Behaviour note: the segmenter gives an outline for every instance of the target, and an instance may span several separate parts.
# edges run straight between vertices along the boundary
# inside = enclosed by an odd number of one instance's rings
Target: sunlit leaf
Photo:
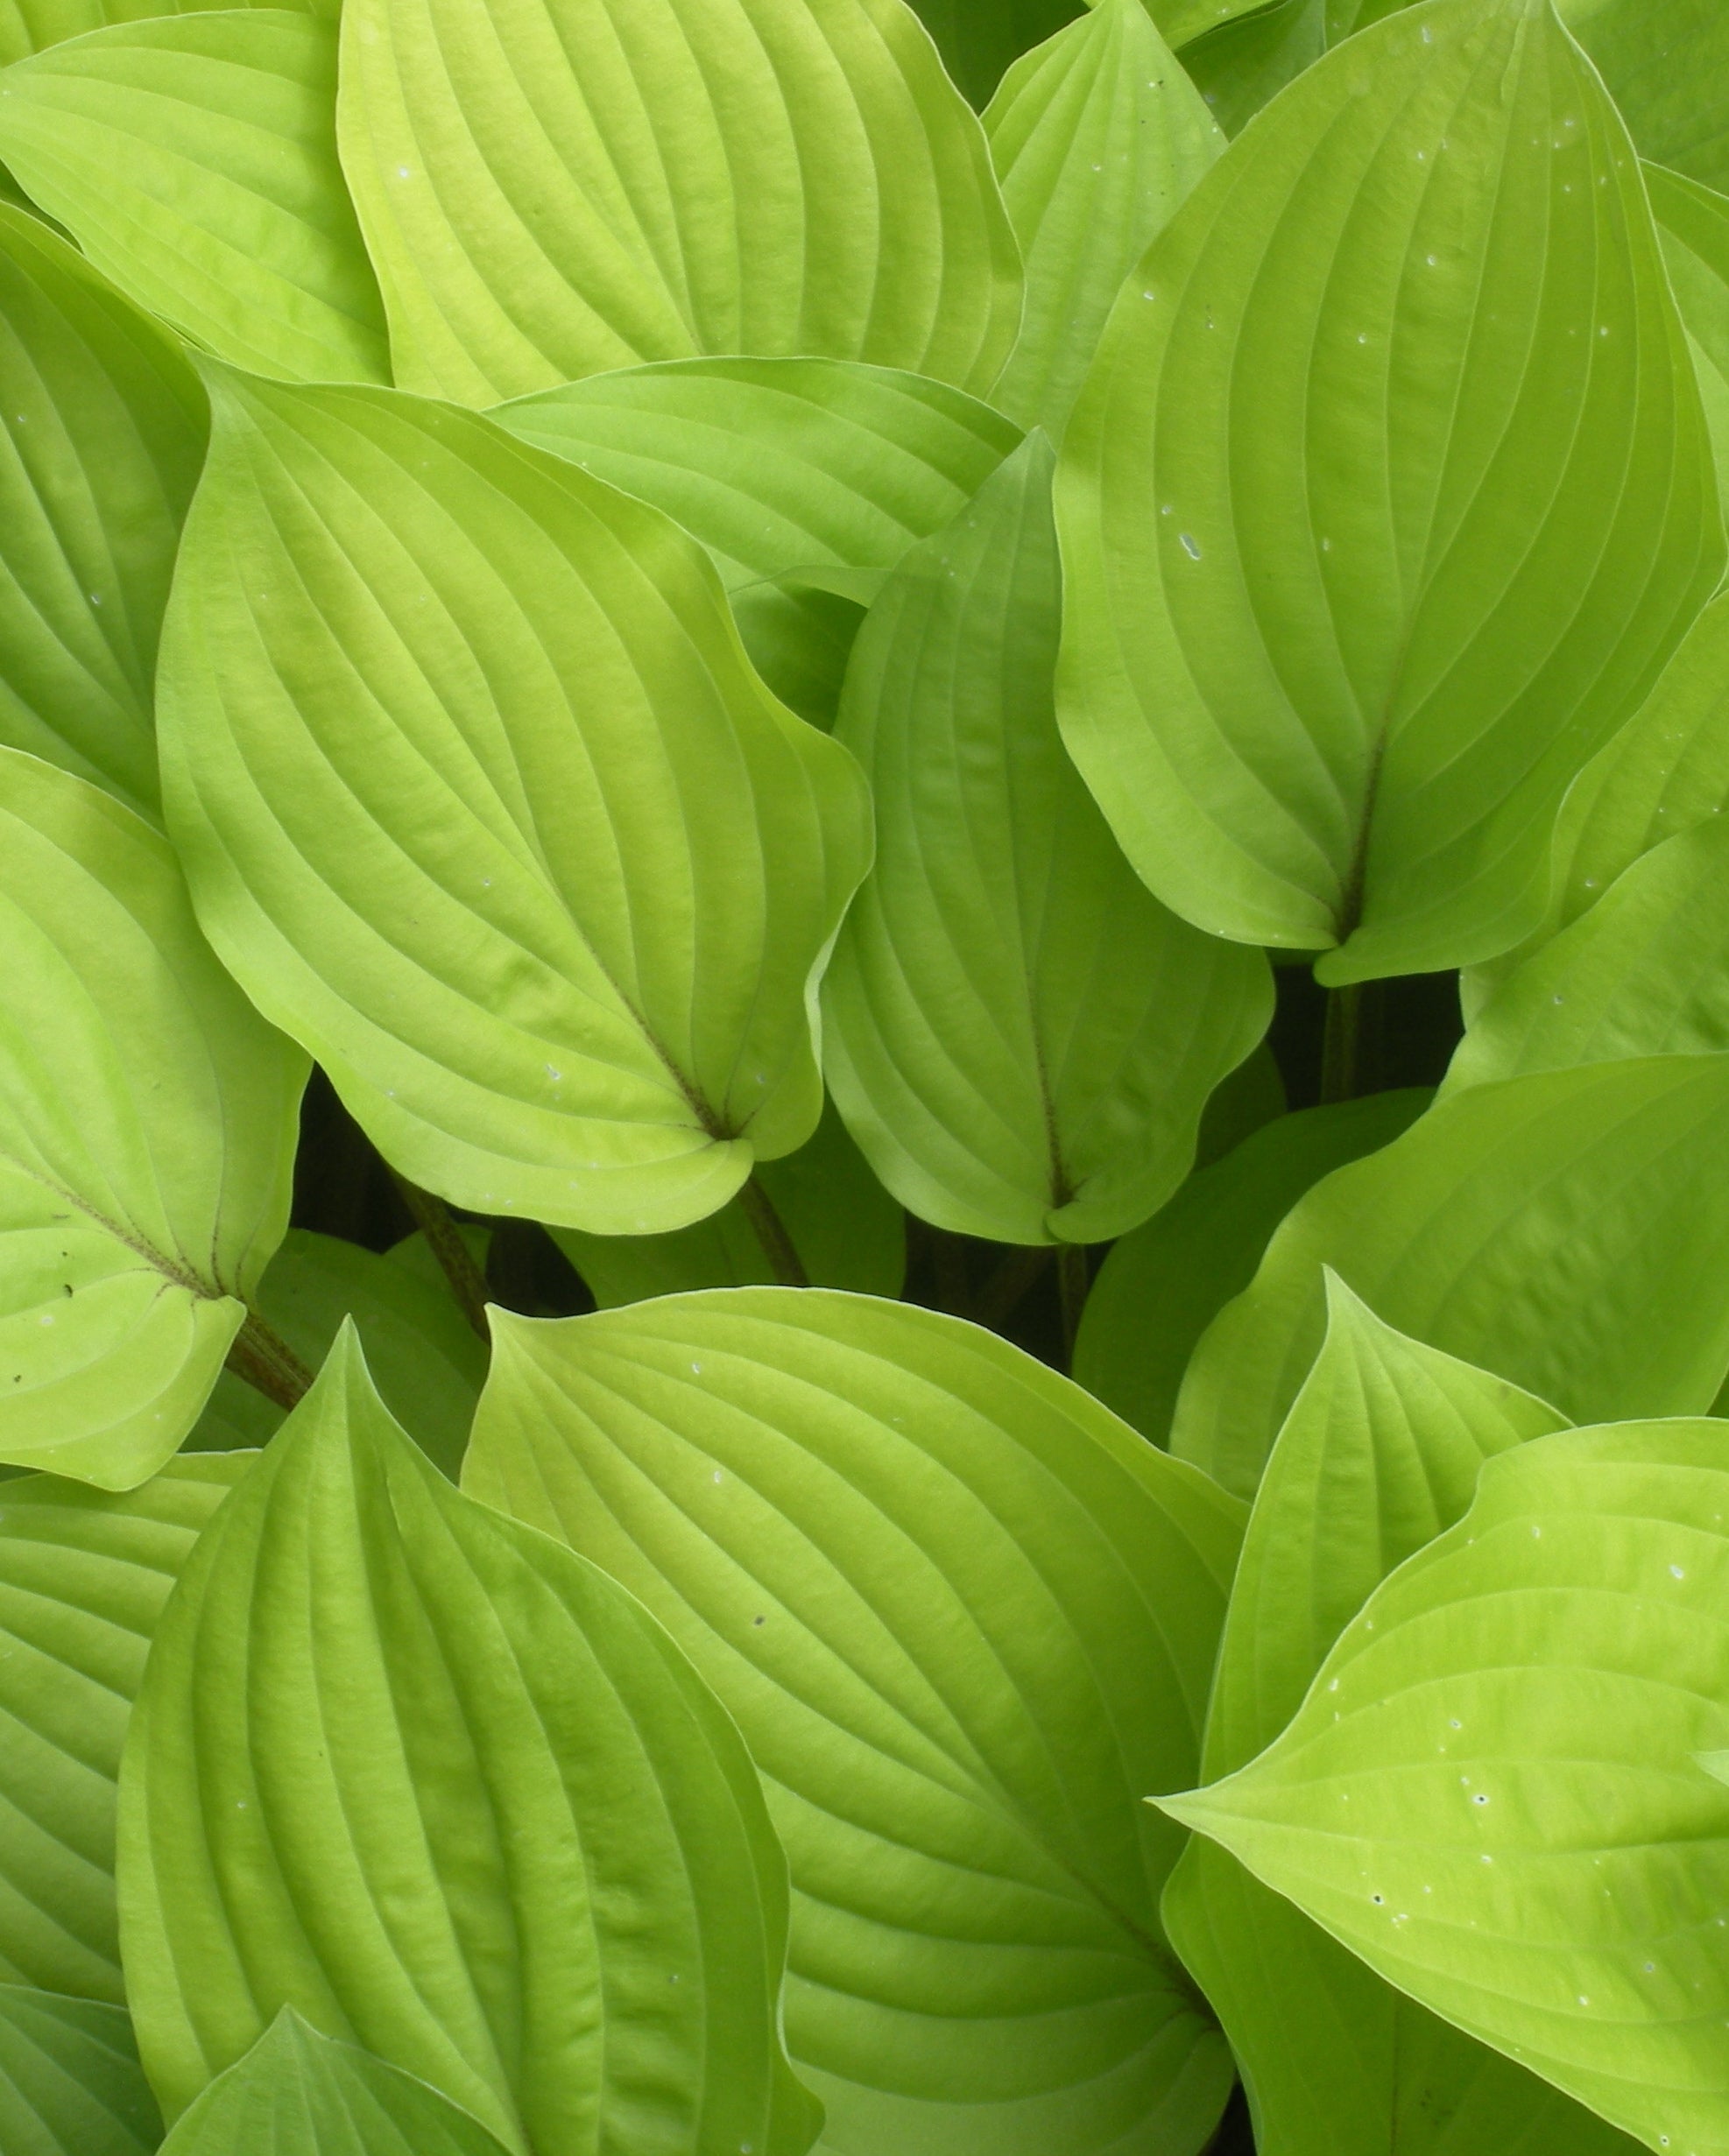
[[[1158,1214],[1114,1245],[1092,1281],[1076,1342],[1073,1369],[1076,1380],[1155,1443],[1166,1443],[1182,1377],[1196,1343],[1224,1306],[1249,1286],[1274,1231],[1306,1191],[1333,1169],[1392,1142],[1429,1103],[1423,1089],[1402,1089],[1296,1112],[1266,1125],[1217,1162],[1196,1173]]]
[[[1720,2151],[1729,2078],[1721,2038],[1729,1976],[1720,1942],[1729,1879],[1729,1793],[1695,1761],[1729,1737],[1722,1597],[1729,1582],[1729,1477],[1719,1424],[1670,1422],[1570,1432],[1518,1447],[1489,1462],[1466,1518],[1394,1573],[1339,1640],[1289,1728],[1243,1770],[1165,1807],[1224,1846],[1402,1990],[1542,2074],[1653,2147]]]
[[[403,385],[480,405],[632,363],[699,354],[822,355],[909,369],[986,392],[1012,343],[1022,300],[1018,252],[994,182],[982,132],[903,0],[350,0],[344,12],[343,158],[390,312],[396,377]]]
[[[590,1565],[455,1491],[410,1443],[377,1399],[351,1331],[346,1331],[315,1386],[202,1539],[157,1635],[123,1769],[121,1884],[129,1995],[150,2077],[172,2116],[251,2048],[283,2005],[439,2089],[525,2156],[582,2156],[626,2145],[801,2156],[815,2134],[815,2109],[786,2068],[774,2022],[786,1919],[785,1869],[738,1734],[656,1624]]]
[[[131,1702],[142,1679],[149,1642],[168,1593],[200,1531],[250,1461],[236,1455],[181,1459],[138,1490],[117,1497],[40,1474],[8,1480],[0,1508],[0,1980],[116,2005],[123,1997],[114,1895],[115,1785]]]
[[[8,69],[0,83],[0,151],[32,197],[71,230],[91,261],[133,298],[210,349],[248,368],[298,379],[389,380],[382,306],[337,160],[335,134],[335,29],[304,13],[247,8],[121,24],[59,46]]]
[[[1165,901],[1217,934],[1305,949],[1343,944],[1318,969],[1332,983],[1485,959],[1522,937],[1543,908],[1549,831],[1569,780],[1639,703],[1721,570],[1724,542],[1700,398],[1632,148],[1595,73],[1540,0],[1435,0],[1337,46],[1231,149],[1160,236],[1124,291],[1067,436],[1058,494],[1068,604],[1060,697],[1065,736],[1131,857]]]
[[[842,2156],[1196,2155],[1215,2126],[1231,2073],[1218,2035],[1175,1969],[1157,1924],[1156,1894],[1179,1845],[1142,1800],[1193,1758],[1241,1515],[1233,1500],[1141,1441],[1065,1380],[979,1329],[908,1307],[810,1291],[748,1289],[680,1298],[551,1324],[504,1318],[464,1479],[477,1494],[569,1540],[646,1602],[714,1684],[752,1746],[793,1869],[794,1909],[786,2020],[793,2057],[829,2110],[822,2147]]]
[[[154,814],[158,785],[151,701],[157,641],[180,528],[204,452],[204,396],[175,342],[130,305],[39,219],[0,206],[0,738],[106,786],[131,806]]]
[[[395,1167],[461,1205],[613,1233],[672,1229],[718,1209],[762,1158],[796,1150],[815,1126],[822,1100],[805,1004],[806,984],[869,857],[864,786],[850,757],[772,701],[747,665],[702,551],[658,512],[467,412],[385,391],[293,389],[218,375],[214,449],[194,504],[166,631],[159,697],[166,805],[208,934],[257,1003],[316,1052],[348,1105]]]
[[[128,2017],[119,2007],[0,1984],[0,2145],[10,2156],[149,2156],[162,2137],[159,2114],[139,2067]]]
[[[1005,463],[953,526],[908,553],[871,611],[853,652],[836,734],[864,765],[876,800],[877,860],[845,921],[822,987],[826,1060],[837,1103],[877,1173],[907,1208],[942,1227],[1012,1243],[1101,1242],[1136,1224],[1161,1203],[1192,1164],[1199,1115],[1215,1085],[1256,1045],[1271,1015],[1271,980],[1264,956],[1210,939],[1168,913],[1136,878],[1062,749],[1051,697],[1061,617],[1061,578],[1050,511],[1051,448],[1041,433]]]
[[[1434,1108],[1383,1152],[1336,1171],[1300,1202],[1274,1238],[1252,1286],[1220,1313],[1196,1349],[1178,1403],[1172,1448],[1246,1494],[1253,1490],[1276,1432],[1322,1340],[1323,1265],[1330,1265],[1390,1325],[1519,1384],[1579,1421],[1623,1415],[1701,1413],[1729,1368],[1729,1307],[1718,1287],[1729,1255],[1729,1154],[1720,1138],[1729,1105],[1729,1058],[1679,1056],[1598,1064],[1471,1088]]]
[[[54,44],[109,25],[173,13],[189,13],[230,4],[230,0],[179,0],[176,5],[165,6],[160,0],[0,0],[0,66]],[[338,12],[339,0],[308,0],[307,12],[333,17]]]
[[[1100,0],[1091,13],[1012,67],[984,117],[994,162],[1026,264],[1027,304],[1018,342],[991,396],[1006,413],[1060,438],[1121,285],[1157,233],[1224,150],[1224,137],[1140,0]]]
[[[171,1455],[197,1416],[245,1316],[245,1303],[286,1226],[304,1057],[261,1020],[218,965],[197,929],[175,859],[159,834],[104,792],[23,753],[0,749],[0,948],[6,951],[7,993],[0,1001],[0,1458],[122,1490],[144,1480]]]

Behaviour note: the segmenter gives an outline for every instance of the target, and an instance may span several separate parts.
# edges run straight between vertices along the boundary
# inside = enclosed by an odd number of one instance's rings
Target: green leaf
[[[893,1298],[900,1293],[906,1266],[906,1225],[902,1211],[879,1183],[830,1103],[815,1135],[801,1151],[763,1166],[758,1173],[814,1284]],[[777,1276],[742,1202],[736,1198],[720,1211],[690,1228],[658,1237],[589,1236],[561,1228],[550,1231],[603,1309],[691,1289],[769,1283]]]
[[[709,353],[824,356],[905,368],[986,392],[1013,341],[1022,299],[1019,257],[980,130],[903,0],[679,0],[646,11],[635,0],[495,0],[483,11],[461,0],[350,0],[345,11],[342,153],[387,301],[397,379],[405,386],[481,405],[632,363]]]
[[[1196,1163],[1197,1168],[1212,1165],[1256,1131],[1287,1114],[1288,1106],[1283,1079],[1270,1046],[1265,1040],[1214,1089],[1203,1113],[1197,1140]]]
[[[160,15],[165,11],[161,0],[0,0],[0,65],[8,64],[41,49],[105,25]],[[220,0],[178,0],[171,12],[190,13],[215,6]],[[308,12],[335,17],[338,0],[308,0]]]
[[[1729,1976],[1719,1943],[1729,1873],[1729,1800],[1694,1758],[1729,1737],[1722,1612],[1729,1562],[1724,1525],[1729,1497],[1720,1424],[1681,1422],[1611,1427],[1541,1439],[1489,1462],[1467,1517],[1392,1575],[1337,1644],[1294,1722],[1268,1750],[1239,1772],[1164,1807],[1224,1846],[1380,1973],[1457,2025],[1528,2065],[1652,2147],[1721,2151],[1729,2081],[1721,2038]]]
[[[149,2156],[162,2138],[159,2115],[138,2061],[128,2017],[122,2008],[10,1986],[0,1986],[0,2145],[9,2156]]]
[[[916,11],[933,37],[951,78],[975,105],[983,109],[996,89],[1009,63],[1057,32],[1064,24],[1082,13],[1083,0],[912,0]]]
[[[1182,50],[1182,61],[1225,135],[1233,138],[1260,109],[1322,55],[1325,44],[1325,0],[1283,0],[1281,4],[1257,9],[1229,21]]]
[[[1445,1352],[1502,1375],[1581,1421],[1626,1415],[1699,1413],[1711,1403],[1729,1364],[1729,1312],[1718,1285],[1729,1258],[1729,1157],[1719,1138],[1729,1105],[1729,1061],[1712,1055],[1602,1063],[1469,1089],[1433,1109],[1380,1153],[1335,1171],[1302,1201],[1274,1237],[1252,1286],[1220,1314],[1196,1349],[1178,1403],[1172,1449],[1246,1494],[1253,1491],[1274,1436],[1320,1344],[1323,1319],[1322,1266],[1328,1264],[1392,1326]]]
[[[1156,1895],[1179,1844],[1142,1801],[1193,1758],[1240,1521],[1239,1507],[1203,1479],[1152,1450],[1066,1381],[985,1332],[927,1311],[821,1292],[742,1288],[545,1324],[503,1316],[464,1480],[477,1494],[568,1539],[645,1600],[714,1684],[753,1749],[792,1866],[795,1900],[786,2020],[793,2054],[829,2110],[823,2147],[846,2156],[1102,2156],[1104,2151],[1195,2156],[1215,2126],[1231,2078],[1224,2047],[1163,1944]]]
[[[1704,405],[1712,439],[1721,496],[1729,497],[1729,199],[1694,181],[1648,163],[1643,171],[1672,285],[1691,344]]]
[[[1154,1443],[1166,1444],[1183,1375],[1197,1342],[1225,1303],[1249,1286],[1274,1229],[1312,1185],[1343,1164],[1392,1143],[1429,1103],[1426,1090],[1405,1089],[1298,1111],[1266,1125],[1212,1166],[1197,1170],[1160,1212],[1113,1246],[1093,1280],[1075,1343],[1075,1378]]]
[[[101,790],[14,750],[0,749],[0,948],[6,951],[8,988],[0,1009],[0,1461],[46,1468],[115,1490],[133,1486],[165,1463],[196,1419],[245,1315],[245,1304],[285,1229],[305,1058],[263,1022],[218,965],[198,931],[174,856],[158,833]]]
[[[1486,959],[1523,936],[1542,911],[1549,834],[1569,780],[1637,706],[1719,574],[1725,546],[1699,397],[1634,157],[1598,76],[1540,0],[1433,0],[1335,48],[1230,151],[1154,244],[1119,300],[1066,439],[1058,497],[1069,604],[1058,696],[1066,739],[1135,865],[1168,904],[1215,934],[1302,949],[1344,945],[1318,968],[1329,984]]]
[[[830,359],[721,359],[674,362],[596,376],[498,406],[490,416],[521,439],[556,454],[662,510],[709,548],[730,595],[736,620],[754,663],[777,694],[814,722],[831,723],[852,638],[874,589],[821,588],[824,571],[887,570],[913,543],[949,523],[1021,437],[1018,427],[963,391],[915,375]]]
[[[1500,983],[1475,1014],[1449,1070],[1442,1094],[1536,1071],[1625,1058],[1729,1051],[1729,824],[1714,819],[1667,841],[1637,860],[1593,907],[1542,948]]]
[[[1644,155],[1718,188],[1729,188],[1729,112],[1722,92],[1729,61],[1729,18],[1714,0],[1556,0],[1561,18],[1601,71]]]
[[[801,2156],[815,2134],[814,2107],[787,2069],[774,2022],[787,1921],[785,1871],[747,1755],[732,1725],[657,1624],[605,1576],[549,1539],[462,1497],[424,1460],[379,1403],[347,1328],[319,1380],[203,1539],[159,1631],[122,1769],[121,1880],[128,1985],[145,2065],[171,2117],[252,2047],[282,2005],[437,2088],[525,2156],[586,2156],[624,2146]]]
[[[335,29],[303,13],[246,8],[170,17],[94,32],[9,67],[0,86],[0,151],[32,196],[70,229],[91,261],[132,298],[209,349],[249,368],[295,379],[390,379],[382,305],[337,160],[335,137]]]
[[[1160,1205],[1192,1164],[1199,1117],[1213,1088],[1260,1039],[1271,1014],[1271,977],[1263,955],[1209,940],[1166,911],[1136,879],[1062,749],[1051,697],[1062,599],[1049,496],[1053,452],[1041,433],[1005,462],[953,526],[908,552],[872,609],[853,652],[836,736],[859,757],[876,798],[877,861],[847,916],[822,985],[826,1065],[838,1106],[878,1174],[905,1206],[945,1229],[1020,1244],[1101,1242],[1133,1226]]]
[[[504,2156],[504,2146],[491,2131],[430,2087],[358,2049],[322,2036],[290,2008],[285,2008],[250,2052],[213,2082],[184,2114],[163,2148],[163,2156],[239,2156],[239,2152],[269,2152],[269,2156]]]
[[[761,1159],[796,1150],[815,1126],[822,1101],[805,1003],[807,984],[869,859],[867,801],[852,758],[770,699],[745,659],[707,557],[660,513],[470,413],[382,390],[291,388],[216,371],[214,447],[193,509],[166,631],[159,695],[166,806],[208,933],[257,1004],[314,1050],[349,1107],[396,1168],[462,1206],[617,1234],[681,1228],[723,1205]]]
[[[44,757],[99,784],[142,813],[155,814],[159,787],[151,702],[158,637],[180,533],[204,452],[204,396],[177,344],[125,300],[37,217],[0,206],[0,742]]]
[[[1019,339],[992,396],[1005,412],[1060,438],[1123,282],[1153,239],[1221,153],[1224,138],[1140,0],[1100,0],[1094,11],[1012,67],[984,117],[993,159],[1026,265],[1027,303]]]
[[[123,1998],[114,1894],[115,1789],[125,1729],[161,1607],[200,1531],[251,1460],[236,1455],[180,1459],[137,1490],[116,1497],[47,1476],[29,1475],[7,1481],[0,1510],[0,1980],[117,2005]]]

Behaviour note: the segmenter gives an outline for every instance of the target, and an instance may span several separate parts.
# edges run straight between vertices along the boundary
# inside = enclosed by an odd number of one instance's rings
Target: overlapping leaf
[[[159,694],[167,809],[208,932],[257,1003],[315,1051],[362,1125],[411,1179],[465,1205],[605,1232],[656,1232],[716,1211],[764,1159],[796,1150],[817,1124],[822,1097],[805,1006],[806,984],[868,859],[865,798],[851,757],[773,701],[748,666],[702,549],[658,512],[472,414],[385,391],[293,389],[220,376],[213,454],[194,507],[166,629]]]
[[[1020,1243],[1105,1241],[1151,1214],[1188,1171],[1206,1096],[1257,1042],[1270,1016],[1271,983],[1264,957],[1207,938],[1169,913],[1136,879],[1063,750],[1051,698],[1062,598],[1049,498],[1052,450],[1038,434],[1002,466],[954,526],[909,552],[871,611],[852,656],[837,733],[864,764],[876,800],[877,862],[848,915],[824,981],[825,1057],[839,1107],[879,1174],[906,1206],[946,1229]]]
[[[1718,188],[1729,187],[1729,116],[1725,116],[1722,88],[1729,65],[1729,21],[1711,0],[1556,0],[1560,16],[1601,70],[1644,155]]]
[[[116,2004],[123,1998],[113,1887],[116,1779],[131,1702],[142,1679],[148,1645],[166,1596],[199,1532],[247,1463],[245,1456],[180,1460],[137,1490],[117,1497],[36,1474],[7,1481],[0,1516],[0,1979],[64,1995]]]
[[[1196,1343],[1224,1306],[1249,1286],[1274,1231],[1306,1191],[1334,1169],[1392,1142],[1423,1110],[1430,1096],[1421,1089],[1401,1089],[1285,1115],[1252,1134],[1223,1159],[1196,1171],[1157,1215],[1114,1244],[1094,1278],[1077,1333],[1073,1364],[1076,1379],[1154,1442],[1166,1444],[1182,1377]]]
[[[174,856],[158,833],[100,789],[18,751],[0,749],[0,944],[7,954],[8,991],[0,1003],[0,1461],[45,1467],[116,1490],[140,1483],[171,1455],[197,1416],[245,1316],[245,1302],[285,1229],[303,1057],[259,1018],[216,962],[198,931]]]
[[[1067,436],[1058,498],[1068,584],[1061,703],[1066,737],[1135,865],[1168,904],[1216,933],[1301,948],[1346,945],[1320,967],[1333,983],[1486,958],[1520,939],[1542,911],[1549,829],[1570,779],[1641,700],[1721,569],[1724,541],[1698,391],[1631,146],[1595,73],[1541,0],[1432,0],[1336,47],[1224,158],[1159,238],[1125,290]]]
[[[745,1290],[679,1298],[550,1325],[504,1318],[465,1474],[467,1487],[571,1541],[647,1602],[714,1684],[752,1745],[793,1868],[794,1910],[787,2021],[794,2056],[829,2110],[822,2147],[845,2156],[1086,2156],[1088,2152],[1194,2156],[1215,2125],[1230,2076],[1217,2033],[1175,1969],[1158,1928],[1156,1893],[1178,1847],[1142,1800],[1193,1756],[1239,1522],[1232,1500],[1143,1443],[1067,1382],[978,1329],[911,1307],[811,1291]]]
[[[121,2008],[0,1984],[0,2145],[10,2156],[150,2156],[161,2138],[161,2119],[138,2061],[128,2018]]]
[[[219,0],[180,0],[175,7],[166,10],[159,0],[0,0],[0,65],[7,64],[47,46],[109,25],[159,16],[166,12],[187,13],[215,7]],[[335,17],[337,8],[333,0],[310,0],[307,12]]]
[[[1012,67],[984,116],[992,153],[1026,264],[1027,299],[1019,340],[991,395],[1003,412],[1060,438],[1121,285],[1154,236],[1224,150],[1224,138],[1204,102],[1155,28],[1143,0],[1099,0],[1091,12]]]
[[[1675,294],[1692,345],[1703,400],[1715,448],[1720,493],[1729,492],[1729,198],[1657,166],[1646,166],[1645,177]]]
[[[1469,1514],[1391,1576],[1337,1642],[1294,1721],[1272,1746],[1239,1772],[1165,1807],[1224,1846],[1401,1988],[1556,2083],[1651,2146],[1720,2152],[1729,2083],[1721,2038],[1729,1987],[1720,1941],[1729,1878],[1729,1794],[1697,1761],[1729,1737],[1723,1616],[1729,1490],[1720,1424],[1676,1422],[1614,1426],[1538,1440],[1489,1462]]]
[[[738,1734],[658,1625],[592,1566],[451,1490],[378,1402],[352,1334],[346,1331],[315,1386],[202,1540],[159,1631],[123,1765],[121,1881],[128,1984],[145,2064],[171,2116],[251,2049],[283,2005],[438,2089],[525,2156],[584,2156],[625,2145],[801,2156],[815,2135],[815,2110],[787,2069],[775,2023],[786,1919],[785,1869]]]
[[[0,739],[101,783],[141,813],[153,814],[159,795],[151,698],[158,637],[180,529],[203,454],[206,423],[202,392],[175,342],[128,303],[38,218],[0,206]]]
[[[1322,1265],[1330,1265],[1388,1324],[1523,1386],[1579,1421],[1618,1415],[1699,1413],[1711,1403],[1729,1364],[1729,1311],[1718,1284],[1729,1254],[1729,1158],[1719,1138],[1729,1108],[1729,1058],[1681,1056],[1597,1064],[1471,1088],[1436,1107],[1380,1153],[1336,1171],[1303,1199],[1274,1238],[1252,1286],[1221,1313],[1198,1346],[1178,1402],[1172,1449],[1249,1493],[1323,1335]]]
[[[976,106],[984,107],[996,89],[1009,63],[1055,33],[1067,22],[1083,11],[1083,0],[912,0],[919,14],[935,41],[950,76]]]
[[[337,160],[335,137],[335,30],[306,13],[247,8],[178,15],[97,31],[14,65],[0,81],[0,151],[35,200],[73,231],[87,256],[131,296],[210,349],[251,369],[298,379],[389,380],[382,306]]]
[[[1182,51],[1182,61],[1226,136],[1234,137],[1263,106],[1322,55],[1326,43],[1326,0],[1278,0],[1278,4],[1255,9],[1227,21]]]
[[[462,0],[355,0],[345,11],[342,152],[387,300],[397,380],[415,388],[481,405],[611,368],[699,353],[815,354],[901,367],[987,392],[1013,338],[1021,300],[1019,258],[979,129],[904,0],[498,0],[481,11]]]

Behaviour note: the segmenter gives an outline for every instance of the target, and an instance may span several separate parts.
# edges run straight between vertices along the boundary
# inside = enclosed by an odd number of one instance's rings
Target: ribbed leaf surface
[[[160,2141],[161,2120],[138,2061],[128,2018],[121,2008],[0,1984],[0,2145],[10,2156],[149,2156]]]

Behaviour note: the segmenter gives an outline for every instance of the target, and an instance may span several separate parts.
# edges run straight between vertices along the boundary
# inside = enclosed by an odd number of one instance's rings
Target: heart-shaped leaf
[[[1142,1800],[1192,1758],[1241,1517],[1234,1500],[1139,1440],[1073,1385],[980,1329],[907,1307],[820,1292],[740,1288],[548,1324],[499,1316],[495,1360],[464,1474],[468,1488],[571,1542],[644,1599],[714,1684],[753,1749],[793,1869],[794,1911],[787,2015],[792,2054],[829,2107],[823,2147],[855,2156],[1083,2156],[1134,2149],[1195,2156],[1216,2125],[1231,2075],[1217,2032],[1164,1946],[1155,1900],[1178,1844]]]
[[[166,631],[159,694],[166,807],[208,933],[256,1002],[314,1050],[352,1111],[397,1168],[459,1204],[610,1233],[672,1229],[718,1209],[762,1158],[794,1151],[815,1127],[822,1101],[805,1002],[808,982],[869,858],[868,805],[853,759],[772,700],[747,664],[702,549],[656,511],[471,413],[383,390],[293,388],[217,374],[213,451],[194,505]]]
[[[1303,948],[1344,945],[1319,968],[1332,984],[1486,959],[1520,939],[1542,911],[1549,833],[1568,782],[1640,702],[1722,569],[1722,527],[1699,394],[1632,147],[1597,74],[1542,0],[1431,0],[1336,47],[1231,149],[1161,234],[1124,291],[1067,435],[1058,497],[1068,595],[1060,703],[1066,738],[1134,864],[1168,905],[1216,934]]]
[[[138,2061],[128,2017],[121,2008],[0,1984],[0,2145],[11,2156],[150,2156],[161,2140],[161,2119]]]

